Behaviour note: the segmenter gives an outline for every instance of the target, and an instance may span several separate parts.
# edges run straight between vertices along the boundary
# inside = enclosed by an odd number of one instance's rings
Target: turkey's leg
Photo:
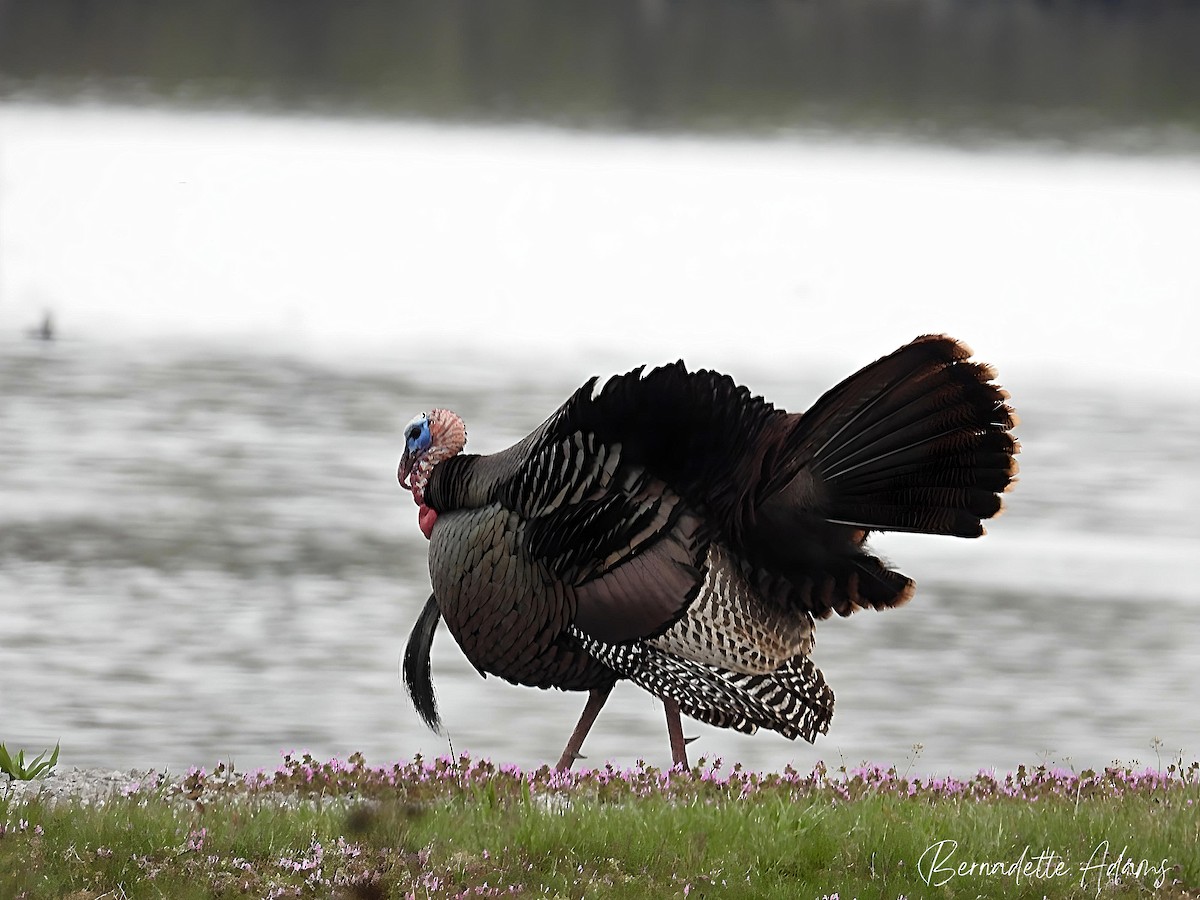
[[[576,759],[581,758],[579,751],[597,716],[604,705],[612,689],[612,685],[606,688],[590,690],[588,700],[573,732],[556,766],[556,770],[561,771],[569,770]]]
[[[672,756],[673,767],[679,767],[685,770],[689,769],[686,751],[687,740],[683,736],[679,705],[676,700],[669,698],[662,698],[666,715],[668,732]]]

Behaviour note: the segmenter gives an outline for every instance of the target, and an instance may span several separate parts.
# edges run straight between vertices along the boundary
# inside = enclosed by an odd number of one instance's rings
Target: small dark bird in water
[[[970,360],[970,348],[944,335],[918,337],[835,386],[803,414],[784,412],[715,371],[689,371],[682,362],[614,377],[598,389],[593,377],[523,441],[494,455],[463,454],[467,431],[458,415],[441,408],[419,415],[406,426],[398,477],[419,506],[419,526],[430,542],[429,563],[433,591],[408,641],[404,677],[417,710],[431,728],[441,728],[430,672],[430,646],[442,618],[475,669],[521,685],[590,692],[584,712],[557,765],[568,769],[615,682],[628,678],[664,701],[674,765],[688,765],[679,714],[751,734],[760,727],[812,742],[829,728],[834,695],[811,659],[815,620],[901,605],[912,597],[916,584],[872,554],[866,542],[871,531],[894,531],[979,537],[1015,479],[1019,446],[1010,432],[1018,421],[990,366]]]
[[[33,339],[45,341],[53,341],[56,336],[53,314],[47,310],[43,316],[42,321],[40,325],[27,331],[27,336]]]

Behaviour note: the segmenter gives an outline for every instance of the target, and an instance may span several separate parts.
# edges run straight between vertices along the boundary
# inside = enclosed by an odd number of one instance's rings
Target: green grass
[[[0,773],[11,779],[22,780],[31,780],[51,772],[57,763],[60,750],[59,744],[55,746],[53,752],[47,751],[42,752],[30,762],[26,764],[24,750],[18,750],[16,757],[12,757],[4,744],[0,742]]]
[[[998,778],[982,774],[969,781],[909,779],[879,768],[762,775],[703,766],[691,773],[606,768],[564,778],[544,769],[529,774],[464,759],[421,760],[373,770],[354,757],[346,764],[289,757],[276,773],[244,776],[225,768],[141,787],[98,805],[0,797],[0,897],[52,898],[149,897],[579,897],[884,898],[1199,897],[1200,888],[1200,763],[1152,774],[1119,768],[1077,774],[1038,768]],[[943,855],[932,873],[929,862],[939,846]]]

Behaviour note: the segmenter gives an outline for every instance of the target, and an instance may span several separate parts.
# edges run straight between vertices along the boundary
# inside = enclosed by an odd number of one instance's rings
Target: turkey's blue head
[[[452,411],[443,409],[434,409],[427,414],[423,413],[413,418],[404,428],[405,447],[401,457],[397,472],[399,483],[411,491],[417,504],[422,507],[422,516],[427,508],[424,503],[424,490],[433,469],[438,463],[459,453],[466,444],[466,430],[462,419]],[[425,522],[423,517],[421,530],[425,530]]]

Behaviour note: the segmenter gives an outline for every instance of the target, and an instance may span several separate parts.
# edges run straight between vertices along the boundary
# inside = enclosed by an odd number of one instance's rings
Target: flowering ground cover
[[[969,779],[913,777],[879,766],[758,773],[703,760],[690,772],[612,766],[561,774],[546,768],[528,772],[464,756],[369,767],[361,757],[320,762],[305,754],[287,754],[277,770],[241,773],[226,764],[174,778],[152,775],[93,803],[0,789],[0,897],[96,899],[103,897],[329,897],[362,898],[589,897],[879,898],[1074,897],[1200,897],[1200,762],[1142,770],[1121,766],[1078,772],[1037,766],[1002,775],[983,771]]]

